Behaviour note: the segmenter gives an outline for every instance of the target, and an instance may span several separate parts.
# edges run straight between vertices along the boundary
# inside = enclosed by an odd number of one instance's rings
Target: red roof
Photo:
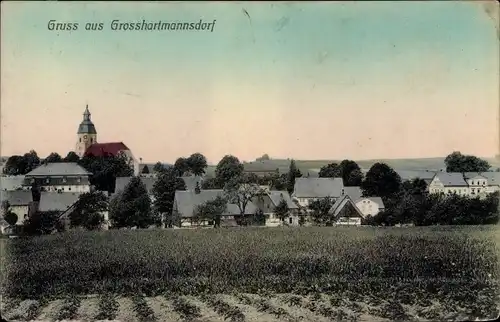
[[[97,143],[93,144],[86,150],[85,155],[102,156],[109,154],[113,155],[114,156],[118,155],[118,153],[122,151],[129,150],[129,148],[122,142],[112,142],[110,143]]]

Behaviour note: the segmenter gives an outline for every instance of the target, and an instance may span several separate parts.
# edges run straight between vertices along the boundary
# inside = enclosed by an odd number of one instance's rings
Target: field
[[[9,320],[66,320],[177,321],[315,321],[347,320],[351,321],[492,319],[498,316],[500,307],[499,278],[500,230],[498,226],[486,227],[464,227],[388,228],[357,227],[345,228],[265,228],[205,230],[151,230],[92,232],[76,232],[26,239],[1,240],[2,252],[2,315]]]

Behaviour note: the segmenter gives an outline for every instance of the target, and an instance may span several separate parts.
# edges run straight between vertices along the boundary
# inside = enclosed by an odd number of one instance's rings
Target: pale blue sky
[[[445,155],[455,149],[485,156],[494,155],[498,149],[499,44],[494,25],[481,4],[445,1],[433,2],[388,2],[383,2],[219,3],[116,3],[50,2],[2,3],[2,155],[17,154],[34,147],[42,155],[54,151],[64,154],[75,147],[77,126],[87,102],[101,141],[124,141],[137,156],[149,161],[168,160],[199,151],[215,162],[229,152],[247,161],[267,152],[270,156],[309,159],[343,158],[424,157]],[[114,18],[124,22],[149,21],[217,21],[213,32],[177,31],[111,31],[110,24]],[[62,22],[79,22],[78,31],[49,31],[46,24],[52,19]],[[104,22],[104,31],[84,31],[85,22]],[[31,123],[28,130],[17,125]]]

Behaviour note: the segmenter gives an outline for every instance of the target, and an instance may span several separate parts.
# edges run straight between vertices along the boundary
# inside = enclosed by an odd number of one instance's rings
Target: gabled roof
[[[62,193],[52,192],[42,192],[41,194],[39,206],[39,211],[59,211],[63,212],[73,205],[78,199],[81,193],[70,193],[66,192]]]
[[[217,196],[224,196],[224,191],[221,189],[216,189],[212,190],[201,190],[199,194],[197,194],[193,191],[176,191],[174,201],[177,207],[177,211],[184,217],[193,217],[193,212],[197,206],[209,201],[213,200],[217,198]],[[238,206],[235,204],[228,204],[225,215],[239,215],[240,212]],[[253,214],[256,212],[257,208],[252,202],[248,202],[247,206],[245,210],[245,214]]]
[[[298,207],[292,200],[288,192],[286,191],[267,191],[267,193],[274,205],[274,206],[278,206],[282,199],[285,200],[289,209],[298,209]]]
[[[333,197],[337,197],[341,196],[343,186],[343,182],[342,178],[297,178],[295,182],[294,191],[293,196],[300,198],[316,198]]]
[[[500,185],[500,172],[484,172],[480,174],[488,180],[487,184],[490,186],[496,186]]]
[[[11,206],[27,206],[33,201],[32,196],[32,192],[30,191],[21,190],[17,190],[15,191],[0,191],[0,199],[2,202],[5,200],[9,202]]]
[[[85,155],[102,156],[109,154],[115,156],[116,156],[122,151],[131,150],[122,142],[111,142],[109,143],[95,143],[88,147],[86,151],[85,150]]]
[[[467,172],[463,174],[465,179],[469,180],[470,179],[474,179],[478,178],[483,179],[487,179],[482,173],[476,172]]]
[[[117,177],[116,180],[115,188],[115,192],[123,191],[128,183],[130,182],[133,177]],[[156,177],[139,177],[141,181],[145,184],[146,188],[149,193],[152,193],[153,186],[157,179]]]
[[[60,162],[58,163],[50,163],[42,165],[36,168],[30,172],[25,175],[25,177],[40,176],[88,176],[92,174],[76,163],[68,162]]]
[[[4,176],[0,177],[0,190],[12,191],[22,187],[25,176],[23,175],[20,175],[16,176]]]
[[[435,178],[438,178],[441,183],[445,186],[449,186],[454,187],[459,186],[464,187],[468,186],[467,182],[464,179],[464,177],[462,173],[453,173],[440,172],[436,173]]]
[[[428,170],[427,171],[421,170],[395,170],[396,173],[401,177],[402,181],[417,179],[417,178],[425,180],[428,179],[432,179],[438,171],[434,171]]]
[[[355,201],[361,198],[362,194],[362,191],[360,187],[358,186],[347,186],[349,187],[344,187],[344,194],[349,196],[353,201]]]
[[[338,198],[334,204],[330,209],[328,213],[334,215],[334,217],[337,217],[342,209],[348,204],[350,204],[357,213],[359,217],[363,218],[363,214],[360,211],[356,206],[352,200],[348,195],[341,196],[343,197]]]

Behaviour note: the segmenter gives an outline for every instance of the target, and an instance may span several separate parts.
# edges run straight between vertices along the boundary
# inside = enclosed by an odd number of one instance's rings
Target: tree
[[[300,171],[296,166],[295,161],[292,159],[290,163],[289,170],[287,176],[287,191],[291,194],[294,190],[295,183],[295,179],[302,176],[302,175]]]
[[[199,176],[204,174],[207,167],[207,159],[200,153],[193,153],[186,161],[187,165],[189,169],[194,175]]]
[[[127,177],[133,175],[133,169],[129,166],[128,162],[124,156],[114,156],[109,154],[101,156],[86,155],[80,160],[79,164],[92,174],[90,179],[90,183],[95,186],[98,191],[107,191],[112,193],[115,191],[116,177]]]
[[[361,187],[364,196],[371,197],[379,196],[386,199],[392,197],[397,194],[400,190],[401,186],[401,179],[399,175],[390,167],[384,163],[375,163],[370,169],[366,175],[365,180],[362,182]]]
[[[113,212],[109,214],[109,215],[114,227],[126,227],[130,228],[132,227],[145,228],[154,223],[154,219],[151,210],[151,201],[145,185],[139,177],[133,177],[125,187],[116,203],[112,206]]]
[[[341,170],[338,164],[334,163],[331,163],[322,167],[321,168],[318,175],[319,175],[320,178],[332,178],[341,177]]]
[[[223,184],[221,181],[216,178],[207,178],[202,181],[201,189],[202,188],[203,190],[222,189],[224,185]]]
[[[31,216],[28,217],[24,222],[24,232],[28,235],[36,235],[49,234],[53,232],[59,228],[60,219],[59,219],[60,211],[51,210],[49,211],[41,212],[37,212]]]
[[[358,164],[354,161],[345,159],[341,162],[339,166],[341,175],[345,186],[360,186],[363,179],[363,174]]]
[[[159,161],[154,165],[153,170],[153,172],[158,174],[159,173],[160,173],[166,170],[165,166],[160,162]]]
[[[272,189],[280,191],[287,190],[288,180],[288,174],[286,173],[281,174],[277,173],[276,173],[272,175],[271,186]]]
[[[195,190],[194,188],[196,194],[199,194],[201,192],[201,188],[200,187],[199,182],[196,182]]]
[[[266,161],[270,160],[270,158],[268,154],[263,154],[261,157],[256,159],[256,161]]]
[[[307,207],[312,211],[311,216],[313,221],[317,224],[322,225],[322,224],[327,225],[332,225],[335,220],[332,215],[329,214],[329,212],[335,202],[334,198],[329,197],[323,198],[311,201]]]
[[[189,169],[188,159],[184,158],[185,157],[181,157],[177,159],[174,164],[174,168],[176,175],[180,177],[184,175]]]
[[[63,162],[63,160],[61,156],[57,153],[56,152],[52,152],[45,158],[44,163],[56,163]]]
[[[80,158],[75,152],[71,151],[70,150],[64,159],[64,162],[79,162]]]
[[[175,190],[186,190],[185,182],[176,175],[176,169],[170,168],[160,173],[153,186],[152,193],[154,197],[154,209],[161,217],[165,219],[165,223],[168,227],[172,227],[175,221],[172,213],[175,195]]]
[[[22,156],[16,155],[9,157],[3,169],[3,173],[7,175],[23,175],[31,171],[40,165],[40,160],[37,154],[34,150],[29,151],[31,152],[25,154]]]
[[[274,211],[276,216],[283,222],[288,215],[289,213],[289,208],[287,202],[282,198],[279,203],[275,208]]]
[[[207,201],[196,207],[193,214],[197,219],[202,220],[214,221],[214,227],[220,227],[221,215],[226,211],[227,207],[227,201],[223,196],[218,196],[213,200]]]
[[[142,170],[142,172],[141,170],[142,174],[148,174],[150,173],[149,169],[147,165],[145,165]]]
[[[463,155],[458,151],[454,151],[445,158],[446,172],[460,172],[462,173],[467,172],[487,172],[491,167],[487,161],[471,155]]]
[[[230,155],[225,155],[216,166],[215,175],[216,179],[218,180],[220,184],[224,185],[232,180],[241,176],[243,172],[244,168],[243,164],[241,164],[238,158],[234,156]]]
[[[233,178],[225,185],[224,190],[225,195],[226,199],[231,204],[235,204],[238,208],[239,212],[239,216],[236,218],[239,225],[248,225],[248,219],[246,215],[247,206],[253,198],[263,193],[263,191],[258,185],[254,184],[243,183],[241,178]]]
[[[94,230],[100,228],[104,221],[103,211],[104,212],[108,210],[109,202],[108,197],[100,191],[89,192],[81,194],[75,204],[74,211],[70,213],[69,218],[71,227],[83,227],[89,230]]]

